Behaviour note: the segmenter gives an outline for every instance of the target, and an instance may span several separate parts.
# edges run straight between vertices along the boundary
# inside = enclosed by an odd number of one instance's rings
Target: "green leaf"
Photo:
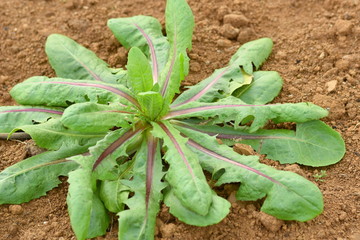
[[[198,214],[205,216],[208,212],[212,202],[212,195],[211,190],[206,181],[206,179],[199,164],[197,156],[185,145],[188,140],[181,136],[179,132],[169,123],[164,121],[165,122],[152,123],[154,128],[152,132],[154,136],[163,139],[164,145],[167,149],[164,159],[170,164],[170,166],[166,175],[166,180],[170,185],[174,191],[174,194],[177,196],[184,206]]]
[[[247,74],[252,75],[254,67],[256,71],[261,65],[267,59],[271,52],[273,44],[272,40],[269,38],[263,38],[248,42],[241,46],[237,52],[233,55],[229,63],[230,65],[235,64],[233,65],[241,66]]]
[[[148,91],[148,92],[139,93],[138,96],[138,100],[145,115],[146,116],[153,120],[159,117],[159,115],[162,111],[163,101],[163,99],[160,93],[152,91]]]
[[[9,133],[15,128],[23,125],[27,125],[31,124],[44,122],[51,118],[60,118],[63,112],[63,109],[59,108],[34,107],[32,106],[5,106],[0,108],[0,133]]]
[[[51,106],[66,107],[74,103],[89,102],[93,102],[102,104],[106,104],[109,102],[120,102],[129,105],[133,104],[137,106],[137,102],[127,88],[119,84],[109,84],[97,81],[64,79],[60,78],[50,78],[39,76],[30,78],[23,82],[14,86],[10,92],[11,96],[20,104],[27,105],[38,105]]]
[[[136,47],[140,48],[143,53],[148,57],[152,59],[151,62],[152,62],[153,70],[157,70],[155,74],[156,75],[161,72],[164,68],[168,59],[169,45],[167,38],[163,36],[162,32],[162,28],[160,22],[155,18],[147,16],[136,16],[134,17],[125,18],[109,19],[108,22],[108,26],[111,30],[115,36],[121,43],[124,47],[128,49],[132,47]]]
[[[137,145],[141,142],[142,138],[141,132],[145,129],[141,126],[137,125],[134,129],[130,127],[128,128],[124,128],[113,131],[107,134],[105,138],[97,142],[95,146],[90,148],[91,156],[82,157],[92,164],[94,173],[97,178],[101,180],[114,180],[118,179],[119,171],[117,161],[120,157],[128,157],[128,149],[134,148],[133,145]]]
[[[162,199],[162,194],[161,192],[167,185],[161,181],[164,175],[162,171],[162,163],[161,159],[160,146],[157,139],[149,136],[146,140],[144,140],[141,147],[135,157],[134,170],[134,176],[132,180],[127,181],[123,180],[122,182],[134,191],[134,196],[126,201],[129,210],[126,210],[119,213],[119,239],[153,239],[155,231],[156,217],[160,208],[160,203]]]
[[[116,74],[113,74],[112,70],[108,68],[108,64],[96,56],[96,54],[75,42],[75,41],[65,36],[58,34],[53,34],[48,37],[46,43],[45,50],[51,65],[54,69],[58,77],[73,79],[94,80],[112,83],[117,83],[119,78]]]
[[[135,111],[129,107],[114,103],[109,105],[100,104],[90,102],[74,104],[70,106],[65,110],[63,115],[61,121],[65,126],[73,130],[81,132],[87,132],[91,133],[98,132],[106,132],[110,129],[114,127],[125,127],[129,125],[128,121],[129,122],[133,122],[134,114]]]
[[[121,180],[116,179],[118,180],[107,181],[109,180],[101,181],[100,192],[99,190],[100,197],[106,208],[110,211],[114,213],[117,213],[124,210],[124,203],[128,198],[130,190],[129,187],[128,187],[121,183]]]
[[[213,191],[212,198],[212,203],[209,210],[208,214],[204,216],[196,213],[183,206],[180,200],[176,197],[174,193],[170,190],[165,196],[164,202],[170,209],[170,213],[176,217],[181,221],[187,224],[198,226],[206,226],[218,223],[226,217],[230,210],[231,204],[226,200],[218,196]]]
[[[60,149],[62,145],[71,146],[76,146],[80,152],[84,152],[91,146],[95,145],[97,141],[98,141],[104,137],[106,133],[86,133],[80,132],[66,128],[61,124],[60,119],[52,119],[47,122],[41,124],[33,125],[25,125],[18,128],[13,131],[22,130],[29,134],[39,147],[45,148],[51,150],[55,150]]]
[[[231,59],[228,66],[217,70],[209,77],[195,85],[190,87],[187,91],[183,92],[173,103],[173,107],[177,107],[184,104],[194,101],[208,102],[212,102],[217,99],[220,99],[224,97],[223,93],[228,94],[232,93],[234,86],[240,87],[245,84],[249,84],[249,77],[251,77],[253,73],[253,65],[257,70],[263,62],[264,62],[271,52],[272,46],[273,44],[271,39],[267,38],[264,38],[249,42],[241,46]]]
[[[248,85],[243,86],[237,89],[232,95],[239,98],[239,99],[248,104],[265,104],[270,102],[278,95],[281,90],[283,82],[282,78],[280,76],[277,72],[271,71],[258,71],[253,73],[254,75],[253,81]]]
[[[261,210],[280,219],[287,220],[307,221],[319,215],[323,210],[323,203],[322,194],[315,184],[296,174],[291,172],[280,171],[258,162],[258,158],[254,156],[244,156],[236,153],[229,147],[225,145],[220,145],[214,137],[185,128],[177,127],[184,134],[191,139],[188,144],[194,152],[198,155],[202,167],[214,175],[221,170],[223,173],[218,179],[216,185],[218,186],[225,183],[241,182],[240,187],[236,195],[237,199],[247,201],[254,201],[266,197]]]
[[[39,154],[17,163],[0,172],[0,204],[19,204],[46,195],[46,192],[59,185],[62,182],[57,178],[60,176],[66,176],[68,172],[78,168],[77,164],[71,161],[65,160],[64,158],[81,153],[75,148],[62,148],[59,150],[46,152]]]
[[[92,177],[91,168],[85,169],[82,168],[70,173],[68,181],[70,184],[67,198],[67,202],[71,225],[76,235],[77,239],[81,240],[98,236],[105,234],[109,223],[109,219],[105,207],[95,192],[95,183],[96,183]]]
[[[339,133],[335,131],[321,121],[315,120],[296,124],[296,132],[291,130],[279,129],[267,130],[261,129],[251,133],[247,127],[235,129],[227,126],[222,127],[215,125],[198,125],[181,122],[176,122],[177,125],[207,134],[211,136],[215,136],[223,141],[226,145],[232,145],[238,142],[251,145],[254,149],[261,154],[267,154],[267,158],[280,161],[281,164],[290,163],[298,163],[311,166],[325,166],[336,163],[341,160],[345,153],[345,144]]]
[[[177,108],[166,115],[163,119],[181,119],[193,117],[196,117],[204,119],[212,118],[216,118],[212,123],[223,123],[233,121],[235,121],[235,126],[237,126],[244,120],[246,120],[249,116],[254,119],[249,130],[253,132],[266,124],[269,119],[276,123],[283,122],[304,122],[321,118],[327,116],[328,112],[324,109],[311,103],[280,104],[258,105],[249,105],[236,98],[231,96],[214,103],[208,103],[192,102]]]
[[[128,56],[128,62],[127,67],[129,79],[128,81],[133,93],[136,94],[143,92],[146,92],[151,90],[153,86],[152,70],[147,58],[138,47],[134,47],[130,49]]]

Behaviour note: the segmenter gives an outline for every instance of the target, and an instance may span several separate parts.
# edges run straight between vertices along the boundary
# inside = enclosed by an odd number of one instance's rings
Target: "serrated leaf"
[[[166,205],[170,208],[169,212],[176,217],[181,221],[187,224],[198,226],[206,226],[218,223],[226,217],[230,210],[231,204],[226,200],[218,196],[217,196],[215,192],[212,193],[212,203],[209,210],[208,214],[204,216],[196,213],[183,206],[180,200],[176,197],[174,193],[170,190],[165,196],[164,201]]]
[[[238,200],[253,201],[266,197],[261,210],[278,218],[288,220],[307,221],[319,215],[323,210],[323,201],[321,192],[314,184],[302,177],[294,173],[281,171],[275,169],[269,166],[259,163],[257,157],[253,156],[244,156],[236,153],[229,147],[225,145],[220,145],[214,137],[185,128],[177,127],[185,136],[190,137],[188,144],[195,153],[199,156],[200,162],[203,168],[215,174],[222,169],[224,172],[217,181],[216,185],[218,186],[225,183],[242,182],[236,196]]]
[[[126,210],[119,213],[119,238],[124,239],[153,239],[155,230],[156,216],[160,208],[160,202],[162,199],[162,189],[166,187],[166,184],[161,181],[163,177],[160,147],[157,140],[149,135],[148,139],[144,140],[141,147],[135,156],[134,171],[134,178],[129,181],[121,181],[128,186],[134,191],[134,196],[126,201],[129,210]]]
[[[114,127],[125,127],[130,124],[127,122],[132,122],[134,117],[135,110],[129,107],[124,106],[116,103],[107,105],[103,104],[99,104],[90,102],[74,104],[68,107],[64,112],[61,118],[61,122],[68,128],[81,132],[106,132],[110,129]]]
[[[31,124],[44,122],[51,118],[59,118],[63,113],[63,109],[59,108],[48,108],[44,107],[26,106],[5,106],[0,108],[0,133],[9,133],[15,128],[23,125],[27,125]]]
[[[231,94],[236,97],[237,97],[244,102],[248,104],[265,104],[271,102],[279,93],[282,87],[283,81],[279,74],[273,71],[257,71],[253,73],[253,81],[249,85],[245,85],[236,90]]]
[[[49,78],[41,76],[32,77],[21,83],[16,85],[10,92],[11,96],[20,104],[27,105],[38,105],[51,106],[66,107],[74,103],[89,102],[93,102],[102,104],[106,104],[109,102],[120,102],[129,105],[134,104],[136,107],[137,103],[127,88],[119,84],[110,84],[97,81],[81,80],[77,80],[57,78]]]
[[[154,130],[153,128],[152,134],[157,137],[163,139],[164,145],[167,149],[166,153],[164,157],[165,159],[170,165],[166,175],[166,179],[174,191],[174,194],[177,196],[184,206],[197,213],[204,216],[208,213],[212,200],[211,190],[206,181],[206,179],[199,164],[197,157],[191,152],[185,144],[188,140],[182,137],[181,137],[178,131],[172,127],[172,125],[167,122],[160,122],[158,123],[153,123]]]
[[[55,150],[60,149],[62,145],[71,146],[76,146],[80,152],[84,152],[91,146],[95,145],[97,141],[98,141],[104,137],[106,133],[105,132],[95,133],[88,133],[80,132],[66,128],[61,124],[60,119],[50,119],[49,121],[41,124],[33,125],[25,125],[18,128],[13,131],[22,130],[29,134],[38,146],[50,150]]]
[[[276,123],[283,122],[304,122],[321,118],[327,116],[328,112],[324,109],[311,103],[279,104],[257,105],[249,105],[234,97],[228,97],[226,98],[214,103],[208,103],[192,102],[179,107],[174,110],[169,112],[163,119],[181,119],[194,117],[203,118],[201,119],[215,118],[214,123],[224,123],[232,121],[235,121],[235,126],[238,126],[242,121],[247,119],[249,116],[253,118],[253,121],[250,127],[251,132],[255,131],[266,124],[269,119]]]
[[[11,166],[0,172],[0,204],[19,204],[46,195],[46,192],[52,189],[62,182],[57,178],[60,176],[67,176],[67,173],[79,167],[75,162],[65,160],[64,158],[81,153],[75,148],[63,148],[57,151],[51,151],[42,153],[26,159]]]
[[[112,83],[118,83],[119,75],[113,73],[112,71],[105,62],[96,56],[96,54],[77,43],[73,40],[65,36],[58,34],[53,34],[48,37],[45,47],[45,50],[51,65],[54,69],[58,77],[73,79],[94,80]]]
[[[128,56],[127,71],[128,69],[128,81],[133,93],[136,94],[143,92],[146,92],[151,90],[153,86],[152,70],[147,58],[138,47],[134,47],[130,49]]]

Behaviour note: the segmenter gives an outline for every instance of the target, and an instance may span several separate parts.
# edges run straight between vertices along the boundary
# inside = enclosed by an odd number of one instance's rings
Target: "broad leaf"
[[[81,153],[75,148],[62,148],[57,151],[51,151],[39,154],[22,161],[0,172],[0,204],[19,204],[46,195],[46,192],[52,189],[62,182],[57,178],[60,176],[66,176],[68,172],[78,168],[77,164],[71,161],[65,160],[64,158]]]
[[[239,88],[232,93],[233,96],[237,97],[244,102],[248,104],[265,104],[271,102],[279,93],[282,87],[283,81],[278,73],[273,71],[258,71],[254,73],[254,77],[252,82]]]
[[[191,225],[200,226],[206,226],[218,223],[226,217],[230,210],[231,204],[226,200],[218,196],[213,191],[212,198],[212,203],[209,210],[208,214],[204,216],[196,213],[183,206],[181,202],[175,195],[171,189],[165,196],[164,201],[166,205],[170,208],[169,212],[179,219],[181,221]]]
[[[61,121],[65,126],[73,130],[84,132],[106,132],[110,129],[114,127],[125,127],[129,125],[128,121],[129,122],[133,122],[134,114],[134,110],[129,107],[114,103],[109,105],[100,104],[89,102],[72,105],[65,110],[63,115]]]
[[[77,43],[73,40],[65,36],[58,34],[53,34],[48,37],[46,44],[45,50],[51,65],[54,69],[58,77],[72,79],[93,80],[111,83],[117,83],[122,76],[119,74],[114,74],[112,69],[108,68],[108,64],[96,56],[96,54]],[[125,75],[125,72],[121,73]]]
[[[151,60],[153,73],[153,81],[157,84],[159,74],[164,68],[168,59],[169,44],[166,37],[164,37],[162,33],[162,29],[161,25],[158,20],[152,17],[146,16],[137,16],[133,17],[127,18],[122,18],[112,19],[108,20],[108,26],[111,30],[115,36],[121,43],[125,48],[136,47],[140,48]]]
[[[89,238],[91,238],[105,234],[107,228],[109,224],[109,218],[103,204],[94,191],[95,189],[95,182],[91,174],[91,168],[87,169],[82,169],[82,168],[70,173],[68,181],[70,184],[67,198],[67,202],[71,225],[78,240],[83,240]]]
[[[208,212],[212,202],[212,193],[200,166],[196,155],[191,152],[185,144],[188,140],[182,137],[181,137],[178,131],[172,127],[172,125],[167,122],[161,122],[159,123],[153,123],[154,130],[153,128],[152,134],[157,137],[163,139],[164,145],[167,149],[166,153],[164,157],[165,159],[170,165],[166,175],[166,180],[174,191],[174,194],[177,196],[184,206],[198,214],[205,216]]]
[[[143,92],[146,92],[151,90],[153,86],[152,70],[147,58],[141,51],[138,47],[134,47],[129,51],[128,58],[127,68],[128,72],[128,82],[133,93],[136,94]]]
[[[88,133],[80,132],[73,130],[65,128],[61,123],[59,119],[52,119],[47,122],[41,124],[33,125],[25,125],[18,128],[14,129],[14,131],[22,130],[29,134],[38,146],[50,150],[55,150],[60,149],[63,145],[68,146],[76,146],[81,153],[86,151],[89,147],[95,145],[97,141],[98,141],[104,137],[106,133],[102,132],[98,133]]]
[[[126,201],[126,203],[129,209],[119,213],[119,239],[152,239],[155,233],[156,217],[159,211],[162,198],[162,189],[166,187],[166,184],[161,181],[163,176],[160,149],[157,139],[150,137],[143,142],[142,145],[135,157],[134,170],[134,178],[127,181],[123,180],[122,182],[134,191],[134,196]]]
[[[220,145],[215,138],[189,129],[178,127],[186,136],[191,138],[188,143],[191,148],[200,158],[200,162],[203,168],[215,174],[220,170],[224,171],[217,181],[216,185],[220,185],[225,183],[242,182],[236,196],[238,200],[253,201],[266,197],[261,210],[278,218],[288,220],[306,221],[312,219],[323,211],[323,204],[322,195],[317,186],[304,178],[294,173],[281,171],[275,169],[269,166],[259,163],[257,157],[253,156],[243,156],[234,152],[231,148],[225,145]]]
[[[9,133],[15,128],[23,125],[27,125],[31,124],[44,122],[51,118],[59,118],[63,113],[63,109],[59,108],[54,108],[22,106],[6,106],[4,107],[0,107],[0,123],[1,121],[0,130],[1,133]]]
[[[107,105],[108,102],[120,102],[124,104],[130,105],[132,104],[137,105],[136,100],[131,95],[128,89],[127,89],[121,85],[109,84],[97,81],[65,79],[59,78],[50,78],[39,76],[37,77],[33,77],[15,86],[10,92],[11,96],[20,104],[27,105],[40,105],[51,106],[66,107],[74,103],[88,102],[89,101]]]
[[[248,117],[252,117],[254,119],[251,125],[250,130],[251,132],[255,131],[266,124],[269,119],[276,123],[283,122],[304,122],[321,118],[327,116],[328,112],[324,109],[316,105],[310,103],[280,104],[256,105],[249,105],[233,97],[229,97],[214,103],[208,103],[192,102],[177,108],[166,115],[163,119],[181,119],[195,117],[206,119],[209,118],[216,118],[214,123],[223,123],[233,121],[235,121],[235,127]]]

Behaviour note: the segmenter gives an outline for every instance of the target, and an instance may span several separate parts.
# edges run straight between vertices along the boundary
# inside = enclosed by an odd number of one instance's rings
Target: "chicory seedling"
[[[230,203],[215,193],[208,184],[203,170],[210,172],[217,186],[226,183],[241,182],[240,187],[236,194],[237,199],[249,201],[265,199],[260,210],[284,220],[308,221],[322,212],[323,204],[321,192],[313,183],[294,173],[281,171],[260,163],[256,156],[245,156],[235,153],[230,146],[237,142],[247,143],[259,152],[283,163],[299,163],[314,166],[320,166],[332,164],[340,160],[344,153],[344,144],[339,134],[319,120],[327,115],[327,111],[310,103],[282,104],[268,104],[280,91],[283,82],[277,72],[257,71],[271,52],[272,40],[264,38],[244,44],[234,55],[227,66],[214,72],[211,76],[181,94],[173,101],[175,94],[179,93],[180,83],[188,73],[189,63],[187,52],[191,47],[194,19],[191,11],[185,0],[168,0],[166,10],[166,38],[162,32],[162,25],[153,17],[141,16],[109,20],[108,25],[121,44],[130,50],[126,69],[112,69],[92,52],[66,37],[58,34],[50,35],[46,44],[46,53],[58,77],[50,78],[40,76],[31,78],[15,86],[11,91],[11,95],[21,106],[0,107],[0,132],[11,133],[22,130],[30,135],[39,146],[50,151],[29,158],[6,169],[0,173],[0,203],[18,204],[41,196],[59,184],[58,176],[66,175],[70,184],[67,201],[72,227],[78,239],[90,238],[105,234],[109,224],[108,211],[119,214],[119,239],[153,239],[156,218],[162,201],[169,207],[172,214],[185,223],[202,226],[218,223],[229,213]],[[296,122],[296,130],[270,130],[262,129],[270,120],[276,123]],[[217,138],[222,139],[225,144],[219,144]]]

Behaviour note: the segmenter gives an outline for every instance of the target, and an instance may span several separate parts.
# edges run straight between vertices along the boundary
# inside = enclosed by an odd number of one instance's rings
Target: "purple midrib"
[[[138,106],[138,104],[136,100],[132,97],[126,93],[116,88],[109,86],[99,84],[89,83],[84,83],[70,82],[52,81],[48,81],[40,83],[50,83],[70,85],[78,86],[91,87],[101,88],[114,93],[126,99],[130,102],[137,106]]]
[[[148,215],[148,211],[150,198],[152,188],[152,184],[154,172],[155,154],[156,154],[157,142],[153,137],[150,137],[147,144],[148,148],[147,159],[146,178],[146,215]]]
[[[230,66],[226,68],[210,82],[207,86],[192,97],[191,98],[186,100],[183,102],[176,104],[170,107],[174,108],[182,105],[192,101],[196,101],[204,95],[219,79],[229,70]]]
[[[244,164],[239,163],[223,156],[216,153],[210,150],[205,148],[199,144],[193,141],[194,140],[190,140],[189,139],[188,144],[196,149],[200,150],[200,151],[213,157],[224,161],[237,166],[255,173],[269,180],[274,183],[278,184],[279,185],[283,185],[282,183],[261,172]]]
[[[163,129],[170,139],[179,153],[183,161],[191,174],[193,178],[195,177],[192,169],[185,155],[175,138],[171,133],[167,127],[162,123],[159,123],[160,127]]]
[[[138,24],[134,23],[133,24],[141,33],[145,38],[149,46],[150,52],[151,52],[151,56],[153,68],[153,82],[155,85],[158,81],[158,68],[157,59],[154,46],[149,36]]]
[[[198,112],[215,109],[229,108],[234,107],[253,107],[268,106],[272,104],[264,105],[253,105],[235,104],[228,104],[226,105],[217,105],[205,106],[190,108],[172,111],[167,114],[164,118],[165,119],[167,119],[181,115],[183,115],[191,113]]]
[[[124,134],[110,145],[110,146],[106,148],[98,158],[94,164],[93,167],[93,172],[99,164],[109,155],[115,151],[117,149],[123,144],[127,141],[129,140],[139,132],[143,129],[142,128],[138,128],[135,130],[130,130]]]
[[[35,108],[28,108],[26,109],[18,109],[10,110],[0,111],[0,115],[2,113],[19,112],[43,112],[55,114],[61,115],[64,113],[61,111],[51,110],[47,109]]]
[[[176,56],[176,44],[174,44],[173,59],[172,57],[170,68],[169,66],[169,70],[167,74],[166,79],[164,83],[163,87],[161,91],[161,95],[164,96],[166,92],[170,81],[171,73],[172,73],[175,62]]]

